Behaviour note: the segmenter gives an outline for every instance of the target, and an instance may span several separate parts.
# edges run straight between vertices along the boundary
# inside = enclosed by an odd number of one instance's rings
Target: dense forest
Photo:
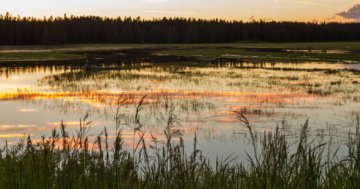
[[[147,20],[136,18],[127,17],[123,18],[111,18],[92,16],[71,16],[39,18],[25,17],[14,17],[8,13],[4,15],[0,15],[0,45],[6,45],[67,44],[90,43],[218,43],[248,41],[259,42],[297,42],[320,41],[356,41],[360,40],[360,23],[322,23],[300,22],[278,22],[274,21],[268,22],[255,20],[250,22],[236,21],[229,21],[217,19],[208,20],[191,18],[167,18]]]

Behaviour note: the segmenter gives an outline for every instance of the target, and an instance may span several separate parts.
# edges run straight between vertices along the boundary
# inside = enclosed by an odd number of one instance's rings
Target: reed
[[[136,110],[135,117],[134,138],[132,150],[125,150],[122,134],[121,123],[122,116],[118,110],[115,114],[116,132],[112,141],[106,128],[92,142],[89,138],[88,133],[91,122],[87,121],[88,116],[81,120],[78,131],[73,135],[67,132],[66,125],[62,123],[59,129],[53,130],[51,136],[36,142],[29,137],[15,145],[5,144],[0,152],[0,188],[24,188],[28,189],[71,188],[205,188],[264,188],[268,189],[289,188],[301,189],[322,188],[360,188],[360,122],[358,117],[355,127],[357,128],[354,133],[350,133],[346,143],[347,155],[343,158],[337,158],[337,151],[330,155],[327,149],[331,143],[322,143],[311,139],[308,122],[305,123],[300,132],[297,139],[289,139],[281,129],[266,133],[257,133],[242,112],[237,112],[240,124],[247,128],[249,143],[252,147],[252,151],[247,152],[248,163],[244,164],[237,163],[230,157],[212,164],[197,146],[197,137],[195,133],[192,153],[186,153],[183,138],[183,133],[175,127],[178,121],[172,105],[165,105],[164,122],[165,126],[164,133],[166,138],[165,142],[160,142],[154,135],[150,141],[144,139],[145,133],[141,119],[142,99]]]

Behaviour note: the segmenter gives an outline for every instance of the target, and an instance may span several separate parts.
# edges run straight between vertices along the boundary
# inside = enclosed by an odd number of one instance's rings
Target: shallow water
[[[325,54],[351,54],[356,53],[356,51],[346,50],[321,50],[305,49],[307,50],[303,49],[294,50],[292,49],[288,49],[284,51],[289,52],[293,52],[308,53]]]
[[[196,133],[198,138],[199,146],[210,158],[216,156],[225,157],[231,154],[240,157],[244,149],[248,149],[245,128],[239,120],[235,111],[242,112],[248,119],[257,132],[269,132],[279,126],[291,136],[296,136],[301,126],[308,120],[313,134],[326,133],[341,140],[347,136],[349,130],[354,129],[356,116],[360,114],[360,78],[358,73],[350,70],[357,69],[357,65],[306,62],[304,63],[247,63],[201,66],[195,67],[188,63],[176,63],[160,64],[146,63],[116,66],[111,69],[107,68],[87,71],[77,67],[62,66],[12,67],[4,67],[0,69],[0,141],[14,143],[29,135],[35,140],[44,135],[49,136],[52,129],[59,127],[61,120],[65,123],[70,131],[75,131],[79,126],[80,119],[87,115],[92,122],[88,136],[94,137],[107,127],[111,136],[115,131],[115,113],[118,109],[122,113],[121,126],[127,147],[132,148],[133,131],[136,126],[134,118],[137,105],[146,94],[140,115],[141,121],[147,134],[146,138],[151,141],[151,134],[159,140],[165,140],[163,132],[167,118],[172,114],[176,120],[173,127],[182,131],[185,142],[191,144]]]

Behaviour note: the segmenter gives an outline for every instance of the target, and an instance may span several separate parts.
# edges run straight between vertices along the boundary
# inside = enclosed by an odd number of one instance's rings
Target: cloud
[[[351,19],[360,20],[360,4],[357,4],[355,5],[347,11],[345,11],[335,14],[342,17],[346,19]]]

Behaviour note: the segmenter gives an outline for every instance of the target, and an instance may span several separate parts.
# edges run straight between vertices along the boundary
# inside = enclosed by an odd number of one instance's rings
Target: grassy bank
[[[187,154],[182,137],[182,132],[174,127],[176,120],[170,107],[167,125],[164,129],[165,141],[158,141],[154,136],[150,143],[144,140],[145,133],[142,129],[143,125],[140,120],[139,113],[143,108],[139,105],[135,114],[134,121],[136,125],[133,132],[134,138],[131,150],[126,150],[120,127],[121,115],[117,113],[115,117],[117,128],[115,136],[110,136],[106,129],[91,142],[87,134],[90,122],[85,119],[80,123],[80,127],[76,134],[72,135],[66,131],[66,126],[61,124],[59,131],[54,130],[51,136],[34,142],[29,138],[15,145],[6,145],[1,149],[0,164],[0,188],[45,188],[178,188],[291,188],[330,188],[360,188],[360,141],[359,118],[357,121],[355,133],[350,133],[346,145],[348,152],[344,158],[338,158],[337,153],[327,154],[326,150],[332,144],[313,141],[309,131],[309,125],[305,123],[297,139],[288,139],[280,129],[270,133],[256,133],[243,114],[238,111],[239,121],[248,132],[249,145],[253,146],[253,151],[248,152],[248,163],[243,165],[233,162],[231,157],[223,161],[218,161],[214,165],[197,147],[197,140],[195,136],[191,154]]]
[[[219,58],[227,58],[248,59],[264,61],[280,60],[283,61],[358,61],[360,57],[359,53],[360,49],[360,42],[320,42],[318,43],[240,43],[218,44],[109,44],[68,45],[58,46],[0,46],[0,61],[10,61],[55,60],[85,58],[83,53],[87,52],[91,53],[102,52],[118,52],[123,53],[123,51],[131,50],[152,52],[153,54],[188,57],[196,57],[200,60],[204,61],[213,60]]]

